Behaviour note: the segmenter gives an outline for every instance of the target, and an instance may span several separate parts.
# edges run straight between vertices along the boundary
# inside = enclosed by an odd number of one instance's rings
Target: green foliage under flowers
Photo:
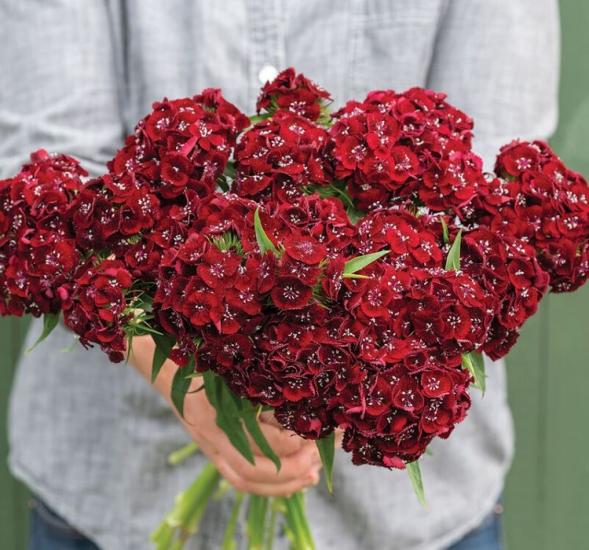
[[[323,438],[316,440],[316,443],[320,456],[325,474],[326,484],[327,488],[330,493],[333,491],[333,467],[335,452],[335,431],[332,431],[329,435]]]
[[[254,213],[254,226],[256,238],[260,251],[263,254],[269,251],[273,253],[276,256],[280,258],[281,254],[280,252],[269,237],[263,228],[259,213],[259,207]]]

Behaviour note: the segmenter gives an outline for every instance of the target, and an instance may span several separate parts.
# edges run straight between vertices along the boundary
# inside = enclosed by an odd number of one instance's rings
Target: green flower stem
[[[191,442],[186,445],[182,447],[171,453],[168,457],[168,463],[174,466],[182,462],[192,455],[196,453],[199,449],[197,443]]]
[[[282,499],[286,509],[285,517],[288,527],[291,533],[291,539],[292,545],[295,550],[315,550],[315,547],[310,529],[307,520],[304,505],[304,497],[301,491],[291,496]]]
[[[301,491],[289,497],[273,499],[256,495],[249,495],[249,506],[247,520],[248,548],[252,550],[272,550],[279,512],[284,514],[288,534],[294,550],[316,550],[306,514],[304,496]],[[176,497],[174,506],[151,536],[157,550],[182,550],[187,539],[197,531],[208,503],[218,491],[221,477],[213,464],[208,463],[190,486]],[[235,550],[236,546],[235,536],[241,508],[245,495],[241,493],[236,493],[236,498],[223,540],[222,550]]]
[[[168,517],[168,521],[175,526],[179,526],[186,525],[194,515],[198,513],[202,507],[203,511],[208,501],[214,492],[220,479],[220,475],[212,463],[208,463],[203,469],[201,473],[188,489],[179,495],[177,504]]]
[[[271,498],[269,503],[270,511],[270,516],[268,525],[267,536],[265,547],[266,550],[272,550],[274,541],[275,534],[277,526],[277,518],[279,509],[279,505],[276,500]]]
[[[160,524],[156,529],[151,535],[152,542],[154,542],[156,550],[168,550],[172,544],[173,539],[175,530],[164,520]]]
[[[236,548],[235,534],[240,511],[244,496],[244,494],[240,492],[236,492],[236,499],[232,509],[231,515],[225,531],[222,546],[222,550],[235,550]]]
[[[220,479],[220,475],[213,464],[208,463],[193,483],[184,491],[177,496],[174,507],[157,529],[151,534],[151,540],[155,543],[157,550],[181,549],[186,539],[197,531],[199,523],[210,499],[215,491]]]
[[[315,549],[314,543],[312,534],[310,526],[308,522],[307,517],[305,502],[305,498],[304,494],[301,490],[300,492],[294,494],[291,498],[297,502],[297,510],[300,524],[305,534],[305,538],[308,543],[309,548]]]
[[[248,520],[247,519],[248,533],[248,550],[262,550],[264,541],[267,511],[268,511],[269,498],[252,494],[249,499]]]
[[[215,492],[212,497],[213,500],[218,501],[222,499],[231,489],[231,485],[225,479],[221,479]]]

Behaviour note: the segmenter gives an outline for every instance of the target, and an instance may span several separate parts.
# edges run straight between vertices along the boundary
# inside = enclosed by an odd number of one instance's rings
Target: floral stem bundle
[[[150,334],[156,343],[151,380],[155,380],[167,358],[178,364],[170,398],[181,415],[193,378],[199,377],[222,430],[247,461],[255,462],[249,439],[280,469],[280,461],[258,425],[259,412],[271,409],[280,425],[304,438],[316,440],[331,491],[336,429],[343,431],[343,447],[354,463],[406,470],[420,500],[425,500],[418,460],[434,438],[447,438],[469,412],[471,387],[485,388],[483,353],[495,360],[506,355],[546,292],[570,292],[582,286],[589,276],[589,188],[581,175],[567,168],[544,142],[511,142],[500,149],[493,174],[484,172],[482,160],[472,151],[473,121],[439,93],[423,89],[373,91],[362,101],[351,100],[338,110],[330,110],[331,94],[290,68],[262,88],[255,117],[247,117],[213,88],[193,97],[157,102],[107,166],[107,173],[92,180],[74,158],[37,151],[17,176],[0,182],[0,314],[44,316],[44,339],[61,317],[84,346],[98,345],[114,361],[122,361],[134,336]],[[251,548],[271,548],[275,530],[282,520],[295,548],[314,548],[301,493],[277,500],[237,494],[223,545],[230,549],[242,522]],[[219,489],[220,475],[208,464],[152,536],[157,548],[179,548],[197,529],[209,501]],[[176,462],[195,450],[192,446],[176,455]]]

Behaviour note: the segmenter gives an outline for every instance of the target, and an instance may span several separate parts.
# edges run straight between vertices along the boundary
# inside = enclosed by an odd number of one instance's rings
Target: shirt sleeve
[[[113,4],[104,0],[4,0],[0,5],[0,35],[2,39],[2,51],[0,55],[0,177],[6,177],[15,173],[32,150],[44,148],[51,152],[65,153],[77,157],[87,169],[95,173],[105,172],[104,164],[121,144],[123,133],[120,99],[120,79],[117,75],[114,20],[112,16]]]
[[[560,38],[558,6],[556,0],[449,0],[440,28],[428,77],[428,87],[447,93],[449,101],[473,117],[475,138],[473,148],[485,161],[486,170],[492,168],[500,146],[515,139],[547,139],[554,132],[557,123]]]

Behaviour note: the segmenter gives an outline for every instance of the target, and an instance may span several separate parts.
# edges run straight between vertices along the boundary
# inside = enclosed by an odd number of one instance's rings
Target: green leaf
[[[441,223],[442,227],[443,237],[443,241],[445,244],[449,243],[449,236],[448,227],[446,222],[444,218],[440,218]]]
[[[154,383],[164,363],[169,356],[172,349],[176,342],[175,338],[170,335],[153,333],[152,337],[156,345],[152,362],[151,379],[151,383]]]
[[[344,266],[343,273],[343,277],[348,277],[353,274],[367,266],[390,252],[389,250],[383,250],[381,251],[372,253],[356,257],[352,259],[347,261]]]
[[[423,482],[420,469],[419,462],[415,460],[414,462],[406,463],[406,469],[413,487],[415,493],[418,500],[423,507],[427,507],[424,490]]]
[[[249,116],[252,125],[267,119],[271,117],[273,113],[264,113],[262,114]]]
[[[254,226],[256,238],[259,247],[262,254],[270,250],[274,255],[278,256],[280,255],[278,250],[266,233],[262,225],[259,213],[259,209],[258,207],[254,213]]]
[[[140,322],[140,323],[134,326],[132,325],[128,325],[126,330],[128,334],[132,336],[157,335],[163,335],[163,333],[150,327],[149,325],[144,322]]]
[[[125,361],[125,365],[127,365],[130,359],[132,350],[133,341],[134,335],[131,333],[127,333],[127,345]]]
[[[174,376],[172,383],[171,398],[174,405],[181,417],[184,417],[183,411],[184,407],[184,401],[190,385],[191,383],[191,378],[186,376],[191,372],[194,367],[194,358],[192,358],[186,366],[178,367]]]
[[[354,206],[355,207],[348,207],[346,210],[349,219],[351,224],[355,225],[365,214],[364,212],[358,209]]]
[[[227,162],[227,164],[225,168],[224,175],[232,179],[235,179],[236,175],[236,169],[235,162],[231,160]]]
[[[243,249],[242,244],[238,235],[232,231],[228,231],[219,236],[210,238],[210,240],[219,250],[223,251],[234,250],[238,255],[243,255]]]
[[[260,427],[257,417],[257,409],[246,399],[242,399],[242,418],[246,427],[252,438],[266,457],[272,461],[276,467],[278,472],[282,466],[279,458],[273,450]]]
[[[206,371],[203,376],[207,398],[216,411],[216,423],[223,431],[227,436],[232,444],[251,465],[255,463],[253,454],[246,434],[241,421],[242,413],[241,415],[240,401],[231,391],[227,386],[222,378],[211,371]]]
[[[353,279],[370,279],[370,277],[368,276],[356,273],[350,273],[348,274],[344,274],[343,276],[344,278]]]
[[[59,313],[46,313],[43,317],[43,330],[41,334],[34,344],[27,350],[27,353],[31,351],[38,345],[48,337],[58,324],[59,318]]]
[[[462,354],[462,365],[466,370],[470,371],[474,379],[474,386],[479,389],[484,393],[486,389],[486,378],[484,360],[483,355],[478,352],[471,352]]]
[[[326,484],[327,488],[330,493],[333,491],[333,467],[335,452],[335,433],[333,430],[328,436],[316,440],[316,444],[318,449],[325,473]]]
[[[457,234],[447,256],[445,269],[459,271],[460,269],[460,250],[461,246],[462,230],[460,230]]]
[[[345,207],[350,208],[355,208],[355,205],[347,190],[347,183],[343,182],[336,182],[338,183],[333,183],[329,186],[334,196],[336,196],[341,200]]]
[[[225,193],[229,192],[229,186],[227,181],[227,177],[224,175],[222,175],[217,178],[217,184],[220,189]]]

